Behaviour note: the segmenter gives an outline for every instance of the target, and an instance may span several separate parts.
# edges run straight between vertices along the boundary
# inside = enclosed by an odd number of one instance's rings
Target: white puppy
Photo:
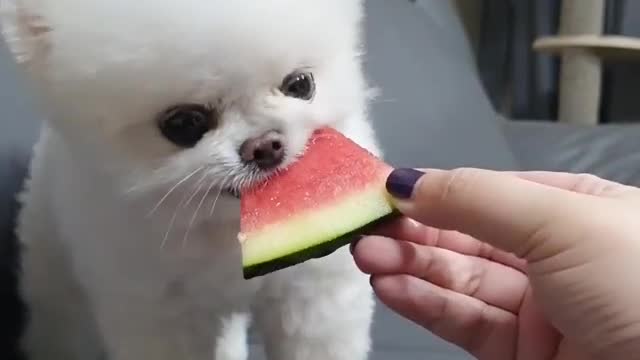
[[[368,90],[360,63],[363,0],[0,0],[3,33],[18,62],[23,65],[48,117],[33,159],[18,230],[24,248],[22,289],[31,313],[24,344],[31,360],[95,360],[106,354],[109,360],[241,360],[247,358],[246,331],[251,319],[260,331],[270,360],[362,360],[367,358],[373,302],[367,279],[356,269],[347,249],[261,278],[243,281],[238,240],[238,201],[232,194],[295,160],[314,129],[330,124],[373,152],[380,154],[367,115]]]

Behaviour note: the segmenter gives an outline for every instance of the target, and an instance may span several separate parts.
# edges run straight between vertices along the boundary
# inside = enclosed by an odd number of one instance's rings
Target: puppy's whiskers
[[[191,202],[200,191],[204,185],[205,184],[205,180],[208,174],[206,171],[203,175],[195,185],[196,186],[196,190],[194,192],[188,200],[183,206],[184,208],[188,207]]]
[[[212,180],[209,185],[207,189],[201,199],[197,207],[192,216],[185,232],[185,234],[182,243],[182,244],[183,249],[186,245],[190,233],[194,224],[198,214],[203,204],[209,193],[210,193],[216,182],[215,180]],[[198,192],[200,191],[199,189]]]
[[[216,206],[220,196],[221,196],[222,192],[225,187],[227,182],[230,178],[232,175],[232,173],[229,173],[223,180],[220,184],[219,187],[217,194],[213,202],[210,210],[209,217],[212,217],[214,213]]]
[[[163,250],[169,238],[169,236],[177,218],[179,211],[185,207],[189,200],[187,199],[192,199],[199,190],[197,189],[195,193],[189,197],[190,193],[187,188],[184,195],[180,201],[176,206],[173,213],[162,241],[160,247]],[[204,174],[196,184],[196,185],[204,182],[207,175],[207,171]]]
[[[183,178],[177,182],[174,186],[170,188],[167,192],[157,203],[147,214],[146,217],[148,217],[152,216],[155,212],[174,191],[181,185],[187,181],[200,171],[204,169],[204,166],[201,166],[194,171]]]

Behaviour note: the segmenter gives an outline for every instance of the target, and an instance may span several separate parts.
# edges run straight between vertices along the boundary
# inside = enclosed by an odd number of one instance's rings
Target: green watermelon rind
[[[383,184],[376,183],[347,196],[326,205],[319,209],[312,209],[301,214],[297,214],[289,219],[248,234],[242,234],[241,239],[243,254],[243,271],[245,279],[263,275],[292,266],[296,265],[311,259],[326,256],[352,241],[353,237],[369,228],[397,215]],[[281,241],[284,235],[288,241]]]
[[[283,257],[245,267],[243,270],[244,279],[249,279],[265,275],[297,265],[307,261],[324,257],[331,254],[340,248],[349,244],[359,235],[364,234],[370,229],[372,229],[386,222],[401,216],[400,212],[394,211],[361,227],[334,239]]]

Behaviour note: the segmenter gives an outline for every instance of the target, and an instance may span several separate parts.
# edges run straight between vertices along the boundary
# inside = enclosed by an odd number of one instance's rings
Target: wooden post
[[[601,96],[602,68],[601,60],[597,55],[579,49],[565,51],[562,56],[559,92],[559,112],[558,116],[560,122],[587,125],[597,125],[599,121],[599,115]],[[563,0],[562,4],[560,26],[560,36],[575,35],[602,35],[604,25],[605,0]]]

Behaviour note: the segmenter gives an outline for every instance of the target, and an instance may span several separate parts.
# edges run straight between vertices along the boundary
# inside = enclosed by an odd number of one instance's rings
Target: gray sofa
[[[447,168],[471,166],[495,169],[550,170],[593,173],[611,179],[631,184],[640,182],[640,127],[631,125],[581,128],[546,122],[517,122],[501,118],[492,108],[478,76],[472,50],[467,41],[461,22],[450,2],[441,0],[367,0],[366,32],[368,47],[366,69],[372,83],[382,89],[382,96],[375,101],[372,114],[388,161],[397,166],[423,166]],[[2,117],[0,135],[0,264],[0,354],[1,359],[12,359],[12,343],[21,326],[20,305],[14,296],[15,280],[12,270],[15,264],[12,228],[16,209],[14,197],[21,184],[32,145],[36,138],[40,115],[34,107],[24,82],[4,47],[0,47],[0,106]],[[371,360],[393,359],[400,360],[426,359],[437,360],[467,359],[465,353],[443,342],[379,305],[377,311],[373,332],[375,348]],[[261,359],[259,351],[251,359]],[[259,350],[258,339],[253,346]]]

